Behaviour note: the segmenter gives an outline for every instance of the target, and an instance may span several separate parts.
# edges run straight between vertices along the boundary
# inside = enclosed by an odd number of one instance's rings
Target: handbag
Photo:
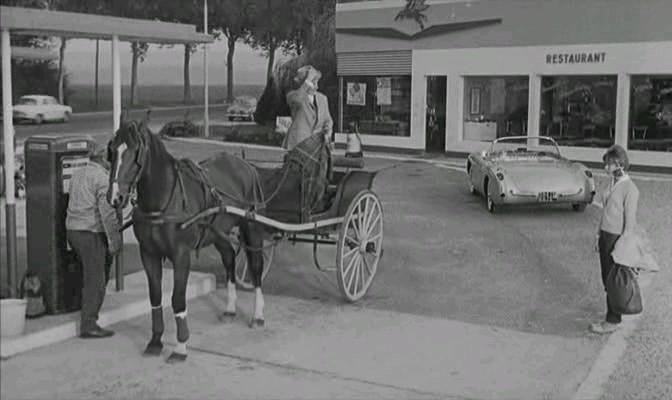
[[[616,262],[607,276],[606,283],[607,299],[610,307],[617,313],[627,315],[639,314],[643,311],[641,293],[637,277],[632,268],[617,263]]]

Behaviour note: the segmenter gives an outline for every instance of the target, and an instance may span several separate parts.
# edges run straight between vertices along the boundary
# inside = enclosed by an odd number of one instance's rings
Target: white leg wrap
[[[186,343],[187,342],[182,343],[178,342],[176,346],[174,351],[177,353],[182,354],[187,354]]]
[[[231,313],[235,313],[236,311],[236,302],[237,298],[236,287],[232,282],[227,282],[227,302],[226,311]]]
[[[255,307],[254,318],[257,319],[264,319],[263,315],[264,303],[263,295],[262,293],[261,288],[256,288],[255,293]]]
[[[181,318],[183,319],[187,317],[187,311],[185,308],[185,311],[175,314],[176,319],[177,318]]]

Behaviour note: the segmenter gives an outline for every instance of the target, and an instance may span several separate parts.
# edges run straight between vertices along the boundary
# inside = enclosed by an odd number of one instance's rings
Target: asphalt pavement
[[[454,163],[422,160],[400,163],[367,155],[367,169],[381,169],[373,188],[382,200],[385,217],[385,254],[368,295],[354,306],[343,304],[333,275],[315,270],[309,245],[281,244],[276,251],[272,269],[265,281],[267,328],[253,332],[246,329],[242,320],[251,310],[251,296],[240,293],[241,321],[229,326],[217,320],[225,296],[223,291],[189,303],[189,316],[195,337],[189,344],[195,348],[187,365],[172,367],[159,360],[144,360],[137,355],[149,334],[148,318],[140,318],[114,326],[119,335],[107,342],[84,342],[75,339],[3,362],[2,379],[3,398],[121,398],[175,397],[208,398],[371,398],[570,399],[610,344],[609,339],[589,334],[586,326],[604,315],[604,298],[593,240],[599,213],[593,208],[577,214],[568,206],[506,208],[501,214],[488,214],[483,199],[469,194],[464,174]],[[669,265],[664,265],[645,294],[645,311],[622,359],[609,379],[603,399],[669,399],[672,351],[669,336]],[[646,228],[661,261],[671,259],[670,245],[672,182],[634,179],[641,191],[640,222]],[[173,154],[203,159],[223,149],[211,144],[166,143]],[[222,274],[219,258],[212,250],[204,250],[195,261],[199,269]],[[319,250],[324,264],[334,263],[334,249]],[[247,158],[266,158],[271,152],[247,149]],[[174,336],[173,322],[167,318],[168,340]],[[226,147],[237,153],[242,146]]]

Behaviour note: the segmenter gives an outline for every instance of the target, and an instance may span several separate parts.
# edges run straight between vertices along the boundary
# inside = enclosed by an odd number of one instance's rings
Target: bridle
[[[129,195],[136,187],[144,170],[147,158],[148,149],[148,145],[145,138],[139,132],[139,127],[137,121],[131,121],[129,124],[135,132],[138,143],[137,153],[134,162],[137,167],[136,172],[128,186]],[[115,170],[109,185],[116,183],[126,183],[118,179],[119,171],[117,170],[118,166],[113,164],[112,166]],[[108,160],[112,165],[112,156],[111,158],[112,149],[108,147]]]

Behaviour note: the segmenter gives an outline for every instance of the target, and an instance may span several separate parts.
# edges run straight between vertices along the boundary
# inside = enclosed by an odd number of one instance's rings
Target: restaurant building
[[[429,0],[416,2],[417,9],[404,12],[410,18],[397,18],[404,11],[406,2],[401,0],[338,2],[336,10],[336,46],[340,92],[337,122],[337,141],[344,142],[353,122],[358,124],[365,146],[415,152],[441,152],[463,154],[487,148],[489,142],[500,137],[521,135],[554,137],[567,158],[589,162],[599,162],[605,149],[615,143],[627,147],[634,165],[672,168],[672,0],[473,0]]]

